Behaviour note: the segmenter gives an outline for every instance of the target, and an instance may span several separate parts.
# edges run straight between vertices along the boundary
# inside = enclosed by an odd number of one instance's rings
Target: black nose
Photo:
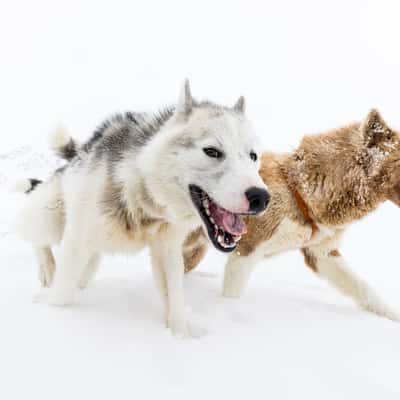
[[[270,194],[264,189],[259,188],[255,187],[250,187],[245,193],[247,200],[248,198],[249,204],[249,211],[252,213],[259,213],[265,210],[270,200]]]

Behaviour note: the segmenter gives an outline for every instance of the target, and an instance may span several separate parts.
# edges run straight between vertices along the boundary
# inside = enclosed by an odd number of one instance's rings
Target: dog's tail
[[[22,179],[16,182],[11,189],[14,192],[29,194],[31,192],[39,185],[43,183],[43,181],[33,178],[29,178],[31,179]]]
[[[49,137],[49,142],[51,147],[57,156],[68,161],[72,160],[78,153],[78,149],[79,145],[69,134],[63,127],[58,127]]]

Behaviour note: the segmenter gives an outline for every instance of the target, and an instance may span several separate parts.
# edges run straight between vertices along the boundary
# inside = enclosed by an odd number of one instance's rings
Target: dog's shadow
[[[104,323],[110,322],[118,324],[123,321],[135,320],[146,321],[158,321],[164,316],[164,312],[162,302],[151,280],[145,282],[125,279],[121,278],[99,278],[94,281],[85,290],[77,290],[77,294],[74,303],[70,305],[61,307],[51,307],[62,312],[60,313],[67,316],[72,319],[74,315],[78,319],[100,320]],[[46,304],[49,293],[49,289],[42,289],[33,299],[34,303]]]
[[[208,328],[225,320],[234,324],[250,325],[260,319],[271,320],[295,320],[300,317],[313,318],[350,318],[367,314],[349,301],[340,300],[336,303],[325,297],[325,290],[317,286],[313,286],[311,291],[309,285],[298,285],[286,284],[280,287],[251,287],[241,299],[231,299],[222,297],[222,277],[218,275],[195,272],[185,277],[185,284],[186,304],[203,323],[207,322]],[[74,305],[63,308],[70,318],[96,320],[104,324],[112,323],[117,325],[134,324],[136,320],[143,326],[164,323],[165,315],[165,309],[159,294],[154,286],[152,279],[148,279],[98,278],[87,288],[79,291]],[[43,301],[47,293],[41,295]]]

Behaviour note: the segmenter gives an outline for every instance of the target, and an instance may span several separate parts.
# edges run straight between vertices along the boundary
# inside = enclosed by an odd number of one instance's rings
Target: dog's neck
[[[311,212],[308,206],[303,198],[299,192],[296,183],[291,180],[285,166],[281,165],[281,170],[284,177],[287,185],[291,192],[299,210],[303,216],[305,222],[311,226],[312,230],[312,238],[316,236],[319,230],[317,223],[315,219],[311,214]]]
[[[316,222],[332,226],[342,226],[361,218],[378,207],[384,199],[375,179],[368,175],[368,165],[362,163],[355,153],[355,149],[351,149],[346,153],[339,146],[334,140],[329,149],[330,142],[326,141],[319,149],[321,142],[317,142],[310,152],[301,146],[296,152],[287,158],[285,165],[289,186],[296,197],[302,200],[296,200],[300,209],[303,202],[306,206],[309,214]]]

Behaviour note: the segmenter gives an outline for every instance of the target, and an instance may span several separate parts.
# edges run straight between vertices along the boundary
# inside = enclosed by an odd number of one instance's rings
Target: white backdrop
[[[38,1],[0,0],[0,117],[1,121],[0,174],[0,271],[0,364],[1,372],[0,399],[100,398],[229,398],[248,396],[277,399],[400,398],[400,325],[363,313],[308,272],[295,252],[261,264],[242,300],[230,301],[220,298],[220,285],[224,256],[211,252],[199,271],[215,273],[216,277],[195,274],[187,279],[188,305],[209,327],[209,335],[200,340],[179,342],[163,332],[162,309],[152,284],[147,253],[135,258],[122,257],[106,258],[101,275],[81,297],[79,305],[65,311],[31,302],[38,289],[35,260],[29,246],[17,240],[12,231],[12,219],[21,199],[6,192],[6,186],[19,175],[45,177],[56,164],[45,144],[48,133],[61,121],[78,137],[86,138],[100,121],[114,111],[152,109],[175,101],[183,78],[190,77],[194,96],[231,104],[242,94],[246,96],[248,113],[267,150],[288,151],[295,147],[304,133],[318,132],[362,119],[371,107],[377,107],[391,126],[400,128],[400,88],[399,1],[214,1]],[[351,228],[342,247],[351,265],[391,303],[400,308],[397,222],[400,210],[387,203],[380,210]]]

